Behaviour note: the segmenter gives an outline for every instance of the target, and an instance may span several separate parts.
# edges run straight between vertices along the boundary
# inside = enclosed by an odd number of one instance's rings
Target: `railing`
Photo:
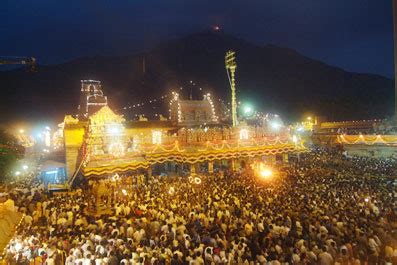
[[[132,158],[148,154],[163,153],[168,153],[172,152],[176,154],[190,152],[196,152],[238,150],[244,150],[248,148],[263,148],[267,147],[271,148],[277,146],[284,146],[289,144],[291,145],[295,143],[288,137],[283,137],[278,136],[274,137],[253,138],[246,140],[242,140],[238,139],[210,141],[183,142],[175,141],[171,143],[154,144],[150,143],[142,143],[136,146],[134,150],[129,150],[120,158],[125,159]],[[91,155],[90,160],[92,161],[97,160],[108,160],[116,158],[110,154],[101,154],[99,155]]]
[[[280,131],[277,136],[261,127],[251,127],[250,126],[235,128],[212,128],[182,129],[175,131],[163,131],[159,129],[150,130],[145,133],[134,133],[128,134],[124,131],[120,131],[117,135],[106,134],[106,130],[101,133],[95,132],[86,133],[88,155],[90,155],[90,161],[117,158],[122,158],[135,157],[147,154],[170,152],[177,154],[183,152],[218,151],[224,149],[229,149],[257,147],[265,147],[280,144],[294,143],[286,131]],[[122,149],[122,155],[116,154],[109,154],[108,150],[113,143],[119,143]]]

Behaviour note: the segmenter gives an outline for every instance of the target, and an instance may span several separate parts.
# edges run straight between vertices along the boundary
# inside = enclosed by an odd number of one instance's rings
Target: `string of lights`
[[[146,105],[159,102],[161,100],[163,100],[169,97],[168,93],[157,98],[154,98],[144,101],[139,102],[141,103],[131,104],[122,107],[123,110],[132,109],[142,107]]]
[[[164,94],[162,96],[145,100],[143,100],[137,103],[132,103],[134,104],[129,103],[119,109],[115,109],[118,111],[123,110],[128,110],[140,108],[151,104],[157,104],[163,100],[172,97],[174,92],[171,92],[171,95],[170,93]],[[204,91],[203,90],[202,86],[198,86],[196,82],[192,80],[190,80],[189,83],[192,87],[190,88],[196,88],[200,91]],[[180,89],[178,90],[185,90],[187,89],[182,86],[178,88]],[[221,101],[221,99],[218,100]]]

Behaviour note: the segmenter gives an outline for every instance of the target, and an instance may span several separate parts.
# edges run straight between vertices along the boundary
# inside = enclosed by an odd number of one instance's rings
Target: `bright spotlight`
[[[270,124],[273,129],[276,130],[280,129],[281,125],[281,124],[275,121],[272,121],[274,122],[270,122],[272,123]]]
[[[118,135],[120,131],[119,132],[119,128],[114,126],[115,127],[110,127],[109,130],[108,130],[111,135]]]
[[[22,173],[20,171],[16,171],[15,174],[17,176],[18,176]]]
[[[258,176],[260,178],[264,180],[272,178],[275,174],[272,169],[272,168],[268,166],[262,162],[253,162],[255,163],[251,164],[251,167],[254,171],[257,177]]]
[[[28,168],[28,166],[27,165],[23,165],[22,169],[23,168],[25,170],[29,169]]]
[[[171,195],[175,193],[175,188],[174,187],[170,187],[170,189],[168,191],[169,194]]]
[[[48,126],[46,126],[45,129],[49,131],[50,130],[52,129]]]
[[[243,106],[242,111],[244,115],[245,116],[249,116],[253,115],[254,111],[254,108],[250,105],[246,104],[248,105]]]
[[[21,130],[20,128],[19,133],[23,134],[25,132],[22,128]]]
[[[295,143],[299,142],[298,141],[298,139],[296,135],[293,135],[292,137],[292,141]]]
[[[122,189],[122,193],[125,195],[127,195],[127,191],[124,189]]]
[[[251,113],[252,112],[252,108],[250,106],[246,106],[244,109],[244,113],[247,114]]]
[[[21,242],[20,244],[19,242],[15,244],[15,251],[19,252],[22,248]]]
[[[260,175],[261,177],[266,179],[269,178],[273,175],[273,173],[270,169],[266,168],[260,171]]]

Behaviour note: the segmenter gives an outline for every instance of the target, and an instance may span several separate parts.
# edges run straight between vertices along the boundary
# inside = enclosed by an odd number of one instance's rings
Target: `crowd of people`
[[[135,181],[128,187],[120,184],[121,193],[111,199],[106,213],[99,216],[90,212],[91,193],[81,190],[68,194],[48,196],[38,190],[27,193],[15,192],[10,194],[11,198],[25,215],[23,223],[6,249],[4,259],[9,264],[112,264],[325,264],[397,264],[397,214],[396,210],[397,192],[392,176],[396,174],[397,162],[391,159],[347,158],[340,154],[317,149],[309,153],[301,154],[299,163],[293,168],[284,169],[286,173],[267,180],[261,179],[248,169],[233,173],[225,171],[208,176],[201,176],[201,184],[188,178],[154,177],[142,183]]]

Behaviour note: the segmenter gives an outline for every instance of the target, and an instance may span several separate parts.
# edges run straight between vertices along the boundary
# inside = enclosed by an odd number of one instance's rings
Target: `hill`
[[[257,108],[279,113],[289,118],[297,118],[307,112],[326,116],[330,119],[337,120],[380,118],[392,114],[393,104],[393,80],[378,75],[347,72],[341,69],[307,57],[293,50],[272,45],[259,46],[223,33],[213,32],[202,32],[162,43],[152,50],[127,56],[115,57],[104,57],[100,56],[81,58],[60,65],[38,66],[38,73],[30,73],[23,69],[0,72],[0,84],[2,96],[0,102],[0,120],[5,121],[16,118],[50,120],[61,119],[65,113],[74,113],[78,104],[80,80],[85,79],[101,80],[112,107],[131,116],[150,111],[156,114],[160,108],[167,115],[167,102],[163,100],[159,105],[147,104],[143,107],[123,110],[122,106],[130,106],[157,98],[173,90],[184,88],[181,92],[186,98],[192,89],[194,96],[201,92],[197,88],[202,87],[203,91],[212,91],[218,98],[229,99],[230,91],[224,65],[224,53],[231,48],[237,52],[237,78],[238,100],[251,102]],[[190,80],[197,84],[192,87]]]

